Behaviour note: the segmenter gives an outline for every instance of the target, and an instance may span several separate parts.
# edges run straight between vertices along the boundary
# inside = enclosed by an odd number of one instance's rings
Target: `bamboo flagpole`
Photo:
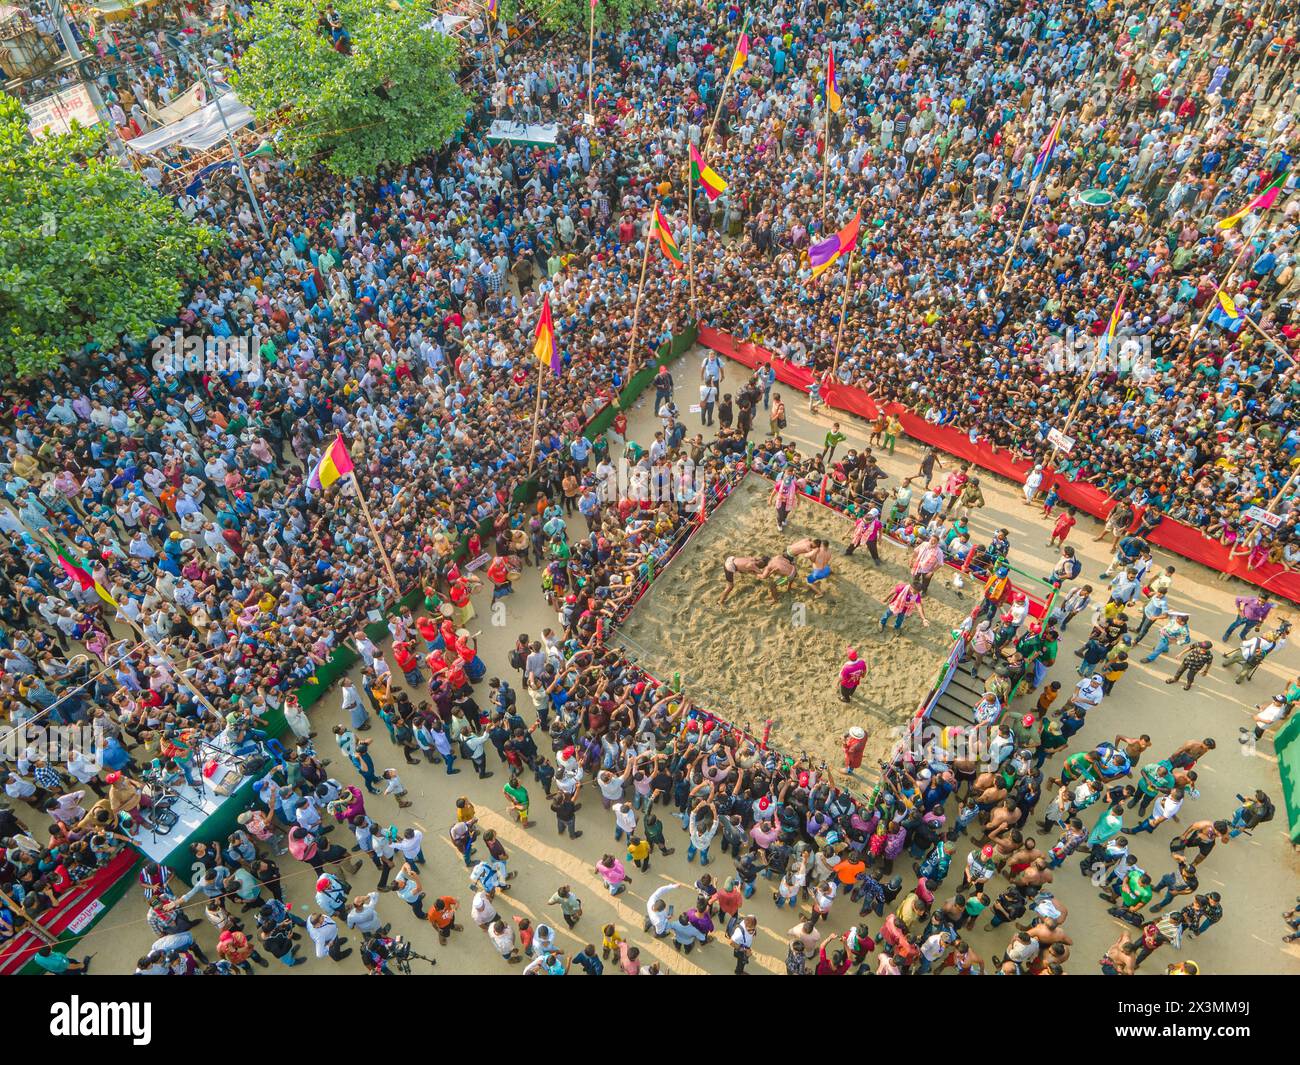
[[[1011,262],[1025,227],[1042,175],[1040,174],[1031,184],[1024,211],[1022,213],[1015,236],[1008,249],[1002,270],[999,276],[997,291],[998,295],[1004,290],[1006,276],[1010,268]]]
[[[824,90],[825,101],[824,116],[823,147],[823,188],[821,218],[823,229],[826,223],[828,196],[828,175],[831,133],[830,126],[830,98],[829,91]]]
[[[544,372],[549,365],[558,375],[560,366],[556,344],[554,325],[548,292],[543,298],[543,303],[536,328],[532,352],[538,363],[537,394],[534,413],[529,454],[529,470],[530,474],[537,468],[536,457],[539,421],[542,404]]]
[[[635,364],[640,312],[651,244],[656,234],[658,213],[660,201],[655,199],[650,216],[650,226],[645,235],[645,245],[635,305],[630,344],[627,363],[628,367],[627,378],[623,387],[630,381],[637,368]]]
[[[840,316],[833,358],[832,377],[837,376],[838,364],[846,321],[854,256],[856,251],[856,244],[850,249],[849,256],[846,264],[845,277]]]
[[[1295,367],[1296,361],[1287,348],[1265,330],[1256,322],[1247,315],[1242,314],[1241,318],[1264,339],[1266,343],[1271,345],[1275,348]]]
[[[1002,271],[999,277],[997,290],[999,294],[1004,290],[1006,277],[1017,246],[1025,228],[1036,194],[1044,176],[1048,171],[1059,137],[1059,133],[1064,117],[1063,111],[1058,117],[1042,147],[1035,157],[1033,169],[1037,171],[1033,176],[1024,209],[1015,236],[1008,249]]]
[[[119,616],[125,620],[137,634],[142,642],[167,659],[176,670],[178,683],[183,683],[191,692],[205,709],[216,719],[223,720],[222,716],[200,690],[196,684],[184,676],[184,663],[176,659],[150,636],[141,624],[119,612]]]
[[[693,216],[693,191],[695,182],[691,172],[690,143],[688,135],[687,142],[687,151],[686,172],[688,188],[688,228],[687,232],[688,248],[688,264],[689,296],[692,318],[698,320],[696,301],[696,290],[694,264],[694,246],[693,233],[694,229]]]
[[[496,7],[500,0],[484,0],[486,42],[491,55],[494,86],[499,79],[496,48],[492,30],[492,23],[496,15]]]
[[[357,495],[366,521],[373,539],[393,588],[395,596],[401,596],[401,588],[394,571],[389,557],[369,510],[367,502],[354,468],[350,473],[351,481]]]
[[[1218,305],[1218,298],[1219,294],[1235,273],[1245,255],[1252,245],[1249,239],[1245,239],[1239,251],[1232,264],[1219,282],[1207,303],[1204,312],[1193,326],[1189,335],[1188,351],[1190,355],[1197,339],[1214,307]]]
[[[532,425],[529,461],[529,472],[530,476],[537,468],[537,438],[539,419],[542,403],[544,366],[539,362],[538,369],[538,377],[536,385],[537,394]]]
[[[599,0],[590,0],[589,11],[589,32],[588,65],[586,104],[586,113],[590,124],[594,126],[593,97],[594,53],[594,14]]]
[[[1276,513],[1276,509],[1285,495],[1292,487],[1300,473],[1300,467],[1297,467],[1273,496],[1265,512],[1271,515]],[[1233,558],[1251,553],[1255,548],[1245,541],[1253,538],[1260,531],[1257,527],[1252,533],[1241,542],[1234,545],[1229,554],[1229,558]],[[1263,523],[1260,518],[1252,516],[1248,520],[1253,521],[1257,526]],[[1224,571],[1220,571],[1219,580],[1226,580],[1229,575]]]
[[[1085,391],[1100,359],[1102,347],[1101,338],[1098,338],[1069,412],[1065,421],[1058,433],[1067,438]],[[1109,357],[1121,319],[1127,289],[1122,287],[1109,322],[1106,334],[1106,350]],[[1050,474],[1045,470],[1044,483],[1050,488],[1050,476],[1055,476],[1055,462],[1061,446],[1059,438],[1052,442],[1052,447],[1045,465]]]
[[[746,15],[737,40],[737,46],[723,84],[717,107],[705,142],[704,155],[708,158],[711,144],[725,100],[728,88],[734,74],[744,63],[744,59],[747,54],[740,51],[742,44],[746,42],[747,32],[750,22],[750,16]]]
[[[1084,392],[1101,358],[1102,347],[1101,338],[1098,338],[1098,342],[1094,345],[1093,354],[1075,397],[1074,401],[1061,432],[1067,435],[1078,409]],[[1127,293],[1127,288],[1121,288],[1115,307],[1110,318],[1105,336],[1106,340],[1105,348],[1108,358],[1114,345],[1119,325],[1122,319],[1123,307]],[[1054,445],[1053,456],[1056,449]]]
[[[185,677],[183,662],[178,661],[148,634],[143,625],[125,612],[120,604],[87,569],[74,562],[64,549],[47,533],[47,541],[74,585],[88,591],[92,585],[100,599],[115,610],[115,616],[125,622],[138,636],[141,644],[145,644],[168,660],[177,671],[178,683],[183,683],[194,695],[203,707],[216,718],[222,717],[196,685]]]

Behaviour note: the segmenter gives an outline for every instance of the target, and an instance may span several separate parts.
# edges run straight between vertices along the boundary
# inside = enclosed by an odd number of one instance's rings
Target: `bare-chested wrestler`
[[[820,541],[817,539],[809,537],[803,537],[792,542],[786,550],[789,555],[796,558],[811,554],[815,551]]]
[[[831,575],[831,553],[828,541],[818,538],[814,543],[814,549],[810,552],[811,562],[811,571],[806,579],[816,598],[824,597],[826,584]]]
[[[794,559],[787,550],[782,555],[771,558],[767,564],[759,574],[759,578],[769,582],[767,586],[769,594],[773,602],[779,602],[779,592],[783,592],[791,583],[797,574],[797,569]]]
[[[723,563],[724,576],[726,581],[726,587],[719,601],[719,605],[725,604],[735,590],[735,574],[740,573],[758,576],[769,562],[769,556],[727,556]]]

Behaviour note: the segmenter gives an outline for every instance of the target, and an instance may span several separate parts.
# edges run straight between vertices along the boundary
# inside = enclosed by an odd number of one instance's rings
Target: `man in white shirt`
[[[316,956],[322,958],[328,955],[332,960],[341,961],[352,953],[351,948],[344,950],[340,949],[346,940],[340,939],[338,927],[333,917],[318,912],[310,917],[307,927],[308,934],[314,944]]]
[[[1132,833],[1153,832],[1156,826],[1167,820],[1175,819],[1185,800],[1185,793],[1183,788],[1175,788],[1167,794],[1158,796],[1154,801],[1151,812],[1142,822],[1131,830]]]
[[[673,882],[657,888],[647,900],[646,910],[647,916],[644,926],[644,930],[653,933],[658,939],[667,935],[669,922],[674,912],[673,906],[665,901],[666,894],[675,888],[683,885]]]
[[[757,929],[757,918],[752,915],[748,915],[735,928],[730,937],[736,962],[735,975],[743,975],[751,954],[754,940]]]
[[[396,849],[402,853],[414,872],[418,873],[418,863],[423,863],[425,859],[422,849],[423,832],[416,828],[408,828],[395,842]]]

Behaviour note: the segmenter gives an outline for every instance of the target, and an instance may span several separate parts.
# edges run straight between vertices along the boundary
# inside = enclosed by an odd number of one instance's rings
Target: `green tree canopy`
[[[190,282],[204,275],[201,253],[221,239],[214,230],[189,223],[170,201],[149,190],[139,178],[104,153],[104,131],[80,128],[34,141],[29,137],[27,116],[17,100],[0,94],[0,376],[29,376],[48,371],[92,345],[109,349],[124,337],[144,339],[160,320],[175,313]]]
[[[382,165],[405,165],[425,152],[443,147],[462,129],[469,102],[456,83],[456,42],[424,28],[433,16],[422,4],[395,8],[370,0],[335,0],[332,7],[346,40],[336,40],[327,19],[327,0],[262,0],[244,29],[252,42],[232,80],[241,98],[261,120],[278,129],[278,147],[299,160],[319,159],[331,170],[343,176],[372,175]]]
[[[513,17],[517,7],[535,15],[542,24],[549,29],[558,31],[571,30],[586,35],[591,11],[590,0],[503,0],[506,17]],[[661,6],[659,0],[597,0],[594,22],[596,31],[627,28],[637,16],[657,11]]]

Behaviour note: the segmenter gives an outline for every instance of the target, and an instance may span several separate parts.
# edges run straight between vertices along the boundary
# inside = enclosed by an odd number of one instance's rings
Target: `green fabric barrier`
[[[1293,714],[1275,736],[1274,745],[1278,760],[1278,767],[1289,824],[1290,839],[1295,844],[1300,844],[1300,714]]]
[[[300,686],[295,692],[301,707],[306,710],[319,700],[338,678],[348,671],[359,659],[357,653],[345,644],[340,644],[333,652],[329,660],[314,673],[312,679]],[[423,598],[423,590],[417,586],[400,599],[388,612],[390,616],[404,606],[415,608]],[[372,640],[382,639],[390,634],[385,621],[369,623],[364,630]],[[272,734],[277,736],[284,726],[282,711],[271,715],[278,720],[279,728]]]
[[[318,668],[310,680],[299,687],[295,693],[302,708],[306,711],[319,700],[338,678],[348,671],[359,659],[357,653],[347,646],[339,646],[334,651],[327,662]]]
[[[699,324],[693,324],[660,347],[653,362],[641,368],[620,392],[616,403],[610,403],[592,419],[584,430],[584,437],[593,442],[608,430],[620,410],[627,411],[651,384],[661,366],[672,361],[690,349],[696,342]]]
[[[225,840],[238,826],[238,816],[251,807],[253,800],[253,787],[256,778],[245,779],[235,791],[193,832],[168,855],[163,864],[172,870],[188,888],[192,881],[192,861],[188,843],[192,841],[202,841]]]

